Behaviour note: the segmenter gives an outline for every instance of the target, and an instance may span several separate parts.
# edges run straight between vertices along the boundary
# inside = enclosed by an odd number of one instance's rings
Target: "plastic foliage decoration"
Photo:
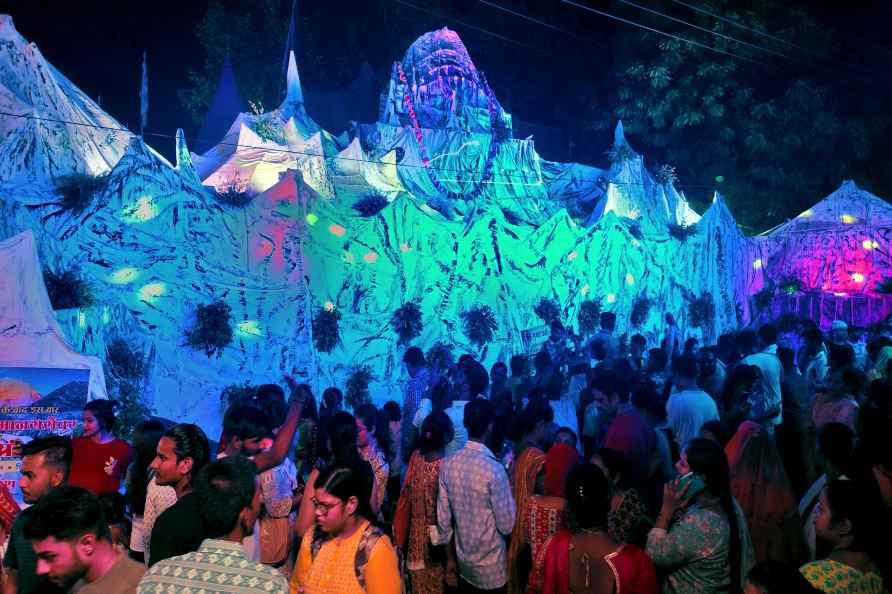
[[[781,290],[789,295],[794,295],[801,291],[802,287],[799,279],[793,276],[788,276],[782,280],[779,284]]]
[[[252,385],[248,380],[241,384],[231,384],[224,388],[220,395],[221,402],[225,408],[238,404],[249,404],[255,401],[257,393],[257,386]]]
[[[715,305],[711,295],[704,294],[699,297],[691,300],[688,309],[689,323],[691,327],[709,328],[713,325],[715,318]]]
[[[631,220],[627,222],[627,230],[635,239],[640,240],[643,238],[643,233],[641,227],[640,221],[635,220]]]
[[[54,215],[69,211],[75,214],[79,214],[89,206],[93,199],[104,187],[107,181],[107,174],[96,176],[80,173],[58,176],[54,180],[55,187],[59,200],[54,204],[60,208]]]
[[[580,306],[577,318],[578,319],[579,333],[583,336],[588,336],[594,333],[598,330],[600,322],[601,305],[600,301],[589,299],[583,301]]]
[[[345,402],[354,410],[363,404],[370,402],[370,395],[369,386],[374,378],[371,368],[366,365],[360,365],[352,369],[345,383]]]
[[[680,241],[685,241],[696,233],[696,227],[693,225],[687,226],[670,223],[668,227],[669,234],[676,239]]]
[[[341,313],[335,308],[330,309],[323,308],[319,308],[313,318],[312,323],[312,331],[313,339],[316,350],[320,352],[329,353],[340,343],[339,324],[341,317]]]
[[[353,208],[359,216],[368,218],[376,216],[382,210],[386,207],[389,203],[386,197],[378,193],[368,193],[361,197],[353,204]]]
[[[263,106],[258,102],[249,101],[249,105],[254,116],[253,122],[251,122],[250,127],[262,140],[273,142],[279,144],[284,144],[285,140],[281,131],[276,124],[275,115],[271,114],[265,113]]]
[[[85,308],[93,305],[95,301],[90,285],[73,271],[69,270],[57,273],[49,269],[44,269],[43,274],[44,283],[53,309],[58,310],[80,308]]]
[[[415,302],[407,302],[395,310],[392,315],[390,321],[391,327],[398,337],[398,344],[403,345],[407,345],[416,337],[421,334],[422,326],[421,310]]]
[[[652,301],[646,296],[641,296],[636,298],[633,304],[630,316],[630,321],[633,326],[638,327],[642,325],[647,320],[650,309],[652,305]]]
[[[660,185],[667,185],[675,184],[678,180],[676,169],[673,165],[663,164],[655,171],[655,178]]]
[[[152,412],[142,397],[142,388],[148,372],[148,366],[143,355],[131,348],[130,344],[122,338],[115,338],[106,346],[106,356],[104,368],[106,383],[110,398],[118,404],[116,412],[116,436],[129,441],[137,425],[148,418]]]
[[[429,369],[441,373],[453,365],[454,359],[451,347],[444,343],[438,342],[431,347],[426,354],[425,359]]]
[[[215,198],[220,202],[227,205],[240,208],[244,207],[251,203],[252,197],[244,190],[244,186],[239,179],[233,179],[221,190],[216,190],[214,193]]]
[[[878,293],[887,295],[892,294],[892,277],[887,277],[882,280],[878,282],[874,290]]]
[[[461,315],[464,333],[471,343],[481,348],[493,340],[495,331],[497,327],[497,323],[495,315],[491,308],[485,304],[481,306],[477,306],[463,312]]]
[[[201,350],[209,357],[215,355],[219,358],[225,348],[233,341],[233,329],[231,317],[231,309],[229,305],[219,300],[209,305],[199,304],[196,309],[196,321],[192,329],[186,331],[187,345],[196,350]]]
[[[770,307],[774,298],[774,289],[771,287],[765,287],[753,296],[753,302],[757,311],[762,311]]]
[[[560,321],[560,308],[555,300],[547,298],[542,298],[536,305],[534,308],[534,312],[541,320],[547,324],[551,324],[555,320]]]

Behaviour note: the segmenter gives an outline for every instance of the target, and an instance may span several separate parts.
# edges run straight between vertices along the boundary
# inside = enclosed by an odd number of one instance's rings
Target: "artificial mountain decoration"
[[[696,227],[692,225],[688,226],[675,224],[669,224],[668,227],[669,234],[674,238],[680,241],[685,241],[696,233]]]
[[[463,312],[461,315],[464,333],[470,342],[479,348],[483,347],[493,340],[497,324],[495,314],[489,306],[484,305],[477,306]]]
[[[340,338],[339,323],[341,318],[341,314],[337,309],[333,308],[319,308],[313,318],[312,323],[312,332],[314,344],[317,351],[326,353],[330,353],[340,342]]]
[[[52,306],[54,310],[72,309],[76,308],[81,309],[93,305],[95,301],[90,285],[73,271],[69,270],[57,273],[49,269],[44,269],[43,274],[45,287]]]
[[[107,175],[94,176],[87,174],[71,174],[57,177],[54,181],[56,190],[59,200],[55,203],[59,208],[56,214],[60,214],[64,212],[71,212],[78,215],[89,206],[93,199],[104,187],[107,181]]]
[[[186,331],[187,345],[194,349],[203,351],[209,358],[216,353],[217,359],[221,356],[224,349],[233,341],[233,331],[231,315],[231,307],[225,302],[219,300],[209,305],[199,304],[196,309],[195,318],[195,323],[192,329]]]
[[[417,304],[413,302],[407,302],[393,312],[390,321],[391,327],[398,337],[398,345],[407,345],[416,337],[421,334],[422,326],[421,311]]]

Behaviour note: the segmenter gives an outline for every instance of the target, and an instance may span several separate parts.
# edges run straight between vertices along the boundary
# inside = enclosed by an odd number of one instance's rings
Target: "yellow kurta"
[[[355,558],[359,543],[369,522],[363,521],[353,535],[343,540],[333,539],[323,544],[317,554],[315,560],[311,558],[312,531],[308,532],[302,541],[291,583],[291,594],[376,594],[400,594],[401,584],[396,553],[388,537],[383,535],[375,544],[372,550],[369,561],[364,570],[365,590],[361,588],[355,574]]]

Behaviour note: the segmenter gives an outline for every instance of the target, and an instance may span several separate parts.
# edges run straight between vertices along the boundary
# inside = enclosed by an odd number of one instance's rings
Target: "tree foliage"
[[[616,85],[607,105],[599,108],[594,127],[607,130],[620,118],[636,149],[659,162],[672,162],[683,183],[721,190],[738,222],[749,231],[761,230],[795,215],[834,189],[845,178],[852,178],[869,151],[873,137],[863,113],[852,113],[851,86],[834,81],[832,73],[790,62],[720,36],[748,39],[777,53],[792,53],[791,48],[765,37],[747,36],[743,30],[703,14],[687,12],[683,18],[715,34],[701,33],[661,20],[659,27],[720,51],[713,51],[653,33],[621,30],[618,44]],[[730,0],[708,0],[702,8],[748,27],[823,53],[834,51],[832,33],[795,4],[759,0],[741,5]],[[656,3],[652,8],[672,15],[678,7],[666,1]],[[726,52],[763,63],[758,64],[719,53]],[[709,190],[694,193],[706,201]]]

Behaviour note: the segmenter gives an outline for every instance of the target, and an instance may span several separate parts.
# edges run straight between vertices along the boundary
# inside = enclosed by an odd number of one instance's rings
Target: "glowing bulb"
[[[840,216],[840,220],[845,224],[854,224],[857,220],[857,218],[852,215],[848,214],[844,214]]]
[[[608,303],[613,303],[616,301],[616,297],[615,294],[609,293],[608,293],[606,297]]]
[[[864,282],[864,276],[862,273],[856,272],[851,275],[852,276],[852,280],[856,283],[860,283]]]
[[[246,320],[237,324],[237,331],[240,335],[258,337],[263,335],[259,322],[255,320]]]
[[[758,270],[762,269],[763,265],[762,259],[758,258],[753,261],[753,265],[752,265],[754,270]]]
[[[847,295],[847,293],[843,292],[834,292],[833,295],[837,297],[846,297]]]
[[[133,282],[141,274],[135,267],[125,267],[117,270],[110,274],[109,281],[115,284],[128,284]]]
[[[590,285],[587,283],[581,287],[580,291],[582,296],[584,297],[588,294],[590,289]]]
[[[798,216],[801,218],[808,218],[812,216],[814,214],[812,209],[807,209],[807,210],[803,212]]]
[[[325,310],[330,312],[334,310],[336,308],[335,307],[333,303],[334,302],[329,301],[325,302],[324,307]]]
[[[409,252],[411,248],[408,243],[401,243],[400,246],[400,250],[404,253],[405,253]]]
[[[627,273],[625,277],[625,281],[627,285],[634,285],[635,281],[634,277],[631,273]]]
[[[162,282],[153,282],[145,285],[139,289],[138,293],[139,299],[150,303],[166,293],[166,284]]]
[[[342,237],[346,234],[346,229],[342,226],[338,224],[332,223],[328,228],[329,232],[334,235],[338,237]]]
[[[577,255],[577,252],[574,250],[568,254],[567,259],[568,261],[572,261],[576,259]]]
[[[640,246],[640,242],[636,239],[632,239],[631,242],[631,243],[634,247],[638,247]]]
[[[378,254],[373,251],[369,251],[363,255],[363,260],[367,263],[371,264],[375,263],[378,259]]]
[[[871,240],[867,239],[862,242],[862,247],[866,250],[871,250],[878,249],[879,245],[875,240]]]
[[[316,214],[312,213],[308,213],[305,218],[306,222],[311,226],[315,225],[318,221],[318,217]]]

